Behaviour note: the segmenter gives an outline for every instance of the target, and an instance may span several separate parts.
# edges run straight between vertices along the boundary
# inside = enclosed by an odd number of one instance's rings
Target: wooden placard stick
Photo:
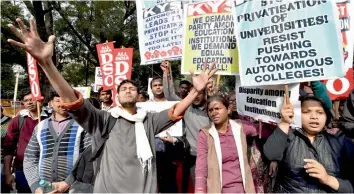
[[[335,119],[338,120],[340,116],[339,113],[340,100],[335,100],[333,106],[335,114]]]
[[[17,99],[18,86],[19,80],[19,73],[17,70],[16,75],[16,79],[15,83],[14,96],[13,100],[14,102],[14,118],[16,115],[16,107],[17,103],[16,105]]]
[[[286,104],[290,104],[289,91],[288,84],[285,84],[285,99],[284,99]]]
[[[263,138],[262,137],[262,120],[261,119],[257,120],[259,121],[259,139]]]
[[[37,111],[38,119],[38,123],[41,122],[41,109],[40,102],[36,101],[37,105]]]

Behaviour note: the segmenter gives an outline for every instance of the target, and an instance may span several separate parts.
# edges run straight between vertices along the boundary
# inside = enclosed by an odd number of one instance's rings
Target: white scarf
[[[143,174],[146,167],[147,166],[148,171],[150,171],[152,158],[153,157],[151,149],[150,144],[147,137],[143,122],[147,114],[144,110],[138,107],[137,108],[137,113],[133,115],[132,115],[123,109],[119,107],[114,107],[116,108],[111,109],[111,115],[116,118],[121,117],[125,118],[127,120],[135,122],[135,129],[136,141],[137,155],[142,167],[143,172]]]
[[[232,120],[229,120],[236,145],[239,159],[241,172],[243,183],[244,189],[245,187],[245,175],[244,162],[242,145],[241,140],[241,127],[239,124]],[[209,128],[209,133],[210,133],[214,140],[215,149],[216,151],[219,168],[220,176],[220,182],[222,187],[222,155],[220,142],[219,135],[215,127],[215,125],[213,122],[212,125],[210,129]]]

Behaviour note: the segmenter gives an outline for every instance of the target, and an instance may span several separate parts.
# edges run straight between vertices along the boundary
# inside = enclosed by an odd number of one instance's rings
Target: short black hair
[[[121,92],[120,91],[121,86],[125,84],[129,83],[136,87],[137,88],[137,92],[140,93],[140,90],[137,83],[132,80],[126,80],[128,79],[124,80],[120,83],[120,84],[117,89],[117,93]]]
[[[102,91],[109,93],[108,94],[112,95],[112,93],[110,89],[108,90],[103,90],[103,87],[101,87],[98,91],[99,95]]]
[[[31,92],[31,90],[27,89],[22,93],[22,95],[21,99],[24,100],[25,96],[33,94]]]
[[[327,109],[324,102],[320,99],[318,97],[312,96],[305,96],[303,97],[302,97],[300,101],[301,101],[301,105],[307,101],[315,101],[320,103],[324,110],[327,117],[326,124],[326,126],[330,123],[333,116],[331,112],[331,110]]]
[[[60,97],[58,93],[56,91],[52,91],[51,90],[50,95],[49,101],[53,100],[55,97]]]
[[[190,82],[186,80],[182,80],[181,82],[180,80],[179,86],[183,85],[184,84],[188,86],[189,88],[191,85],[191,83]]]
[[[149,96],[147,92],[143,91],[139,93],[146,99],[149,99]]]
[[[101,106],[99,102],[96,98],[88,98],[87,101],[91,103],[96,109],[100,109],[100,105]]]
[[[161,80],[161,84],[162,82],[162,78],[158,76],[154,76],[156,77],[153,77],[150,83],[150,87],[152,90],[152,83],[157,80]]]

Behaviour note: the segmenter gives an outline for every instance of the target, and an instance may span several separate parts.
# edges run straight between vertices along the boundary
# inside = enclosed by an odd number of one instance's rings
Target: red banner
[[[131,77],[132,68],[133,56],[133,48],[123,48],[119,49],[114,49],[114,73],[115,83],[117,86],[124,80],[129,79],[130,81]],[[115,87],[112,94],[113,95],[113,99],[116,99],[117,94],[116,87]]]
[[[114,59],[113,54],[114,47],[113,42],[107,42],[109,43],[97,44],[96,46],[99,60],[101,69],[102,76],[103,88],[105,90],[113,89],[114,85],[114,79],[113,74],[114,76],[113,59]]]
[[[31,90],[32,96],[32,100],[42,100],[43,98],[41,94],[39,83],[38,74],[37,63],[35,59],[28,53],[26,52],[27,63],[28,69],[28,74]]]
[[[101,69],[103,89],[106,90],[112,89],[112,98],[115,105],[115,99],[117,95],[117,87],[122,81],[127,79],[131,79],[132,66],[133,54],[133,48],[123,48],[115,49],[112,41],[107,43],[99,44],[96,45]]]
[[[341,28],[343,47],[343,57],[347,71],[346,75],[344,77],[332,80],[324,80],[325,85],[326,83],[327,90],[332,100],[345,99],[354,88],[353,69],[352,63],[353,61],[353,38],[351,33],[353,30],[351,25],[350,27],[351,20],[350,16],[352,13],[352,11],[349,11],[349,7],[350,1],[343,1],[337,0],[337,9]]]

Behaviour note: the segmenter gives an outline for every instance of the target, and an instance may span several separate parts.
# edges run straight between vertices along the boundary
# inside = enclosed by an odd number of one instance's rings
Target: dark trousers
[[[190,193],[188,192],[189,188],[190,176],[192,177],[193,185],[194,188],[195,184],[195,172],[196,156],[190,155],[188,152],[185,157],[184,164],[183,162],[182,177],[182,193]]]
[[[15,171],[16,183],[16,187],[17,193],[32,193],[30,188],[28,184],[25,176],[23,170],[23,168],[16,168]]]
[[[177,182],[176,178],[177,166],[173,164],[171,159],[167,153],[165,152],[156,152],[157,175],[157,184],[158,182],[159,193],[178,193]]]
[[[3,174],[3,169],[2,167],[1,182],[1,193],[10,193],[10,188],[6,185],[5,184],[5,179],[4,181],[5,178]]]

